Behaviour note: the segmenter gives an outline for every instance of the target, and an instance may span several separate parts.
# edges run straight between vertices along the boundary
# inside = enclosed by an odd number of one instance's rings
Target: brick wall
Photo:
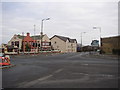
[[[113,50],[119,50],[120,48],[120,36],[114,36],[116,37],[112,37],[102,38],[101,40],[102,46],[102,50],[103,52],[112,54],[113,52]]]

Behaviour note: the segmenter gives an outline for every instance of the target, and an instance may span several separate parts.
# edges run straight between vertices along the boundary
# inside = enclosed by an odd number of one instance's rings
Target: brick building
[[[24,37],[22,41],[23,45],[23,49],[24,53],[26,51],[35,51],[36,50],[37,52],[36,48],[37,50],[37,46],[34,44],[36,44],[36,40],[34,40],[34,39],[30,37],[30,33],[27,33],[27,36]]]
[[[104,38],[101,39],[102,49],[103,53],[112,54],[116,54],[120,53],[120,36],[116,36],[112,37],[108,37]]]
[[[41,51],[41,43],[42,45],[42,51],[47,51],[51,50],[51,43],[48,36],[46,34],[42,35],[42,38],[41,35],[30,36],[30,33],[26,33],[28,34],[24,36],[25,35],[17,35],[15,34],[10,40],[7,45],[8,49],[7,48],[8,52],[18,52],[19,50],[19,54],[21,52],[28,52],[28,51],[32,53],[32,52],[36,52],[37,53],[39,51]],[[42,39],[42,44],[41,41],[41,37]]]
[[[38,47],[39,45],[39,50],[43,49],[41,50],[43,51],[47,51],[51,50],[51,41],[50,41],[48,36],[46,34],[42,35],[42,38],[41,36],[41,35],[31,36],[32,38],[36,40]],[[41,42],[41,37],[42,39],[42,43]],[[42,45],[42,46],[41,48],[41,43]]]

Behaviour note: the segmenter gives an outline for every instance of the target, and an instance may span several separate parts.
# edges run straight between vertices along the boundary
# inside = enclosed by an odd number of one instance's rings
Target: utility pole
[[[81,32],[81,52],[82,50],[82,34],[87,32]]]
[[[43,30],[43,23],[44,19],[42,19],[41,26],[41,34],[40,32],[41,36],[41,53],[42,51],[42,42]]]

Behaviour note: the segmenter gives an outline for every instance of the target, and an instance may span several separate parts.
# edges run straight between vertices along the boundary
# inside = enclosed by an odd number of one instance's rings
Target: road
[[[16,66],[11,68],[3,69],[2,79],[3,88],[117,88],[118,86],[118,77],[119,79],[118,72],[118,59],[114,57],[103,56],[95,55],[90,55],[87,53],[69,53],[67,54],[61,54],[45,55],[31,56],[33,55],[23,56],[16,56],[11,58],[11,62],[14,64],[16,64]]]

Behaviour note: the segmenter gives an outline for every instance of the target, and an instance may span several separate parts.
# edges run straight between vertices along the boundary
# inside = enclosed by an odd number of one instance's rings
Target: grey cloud
[[[51,18],[50,21],[45,21],[44,24],[44,33],[49,34],[47,35],[51,37],[55,34],[59,34],[75,38],[80,42],[80,33],[84,31],[88,33],[85,35],[84,36],[83,41],[86,41],[82,43],[85,44],[90,44],[91,40],[94,39],[99,39],[99,31],[95,31],[91,28],[94,26],[100,26],[104,32],[102,35],[105,36],[112,35],[116,35],[117,33],[117,3],[103,2],[102,3],[98,2],[81,2],[73,3],[69,2],[65,3],[66,2],[58,3],[46,2],[43,2],[39,3],[22,3],[21,7],[15,9],[17,10],[12,10],[8,12],[4,12],[3,15],[5,15],[3,19],[3,25],[5,25],[7,30],[12,31],[12,33],[20,33],[24,31],[26,32],[28,31],[31,33],[33,33],[33,25],[36,24],[36,34],[39,34],[40,32],[40,28],[41,20],[44,18],[50,17]],[[5,38],[6,42],[12,37],[10,36],[7,37],[9,38]],[[9,32],[4,32],[4,34],[7,34]],[[14,30],[13,30],[9,28],[14,28]],[[15,11],[15,13],[12,12]]]

